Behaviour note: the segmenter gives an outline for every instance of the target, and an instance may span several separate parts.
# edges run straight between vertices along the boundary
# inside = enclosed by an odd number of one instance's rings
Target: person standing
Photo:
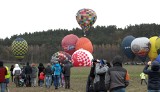
[[[39,63],[38,70],[38,77],[39,77],[41,72],[44,72],[45,67],[44,66],[42,63]],[[40,80],[38,80],[38,86],[40,86]]]
[[[28,61],[24,70],[26,77],[26,87],[31,87],[31,79],[32,69],[30,65],[29,66],[29,62]]]
[[[47,83],[45,83],[47,88],[50,88],[52,80],[52,73],[53,73],[51,68],[51,64],[49,62],[47,65],[47,68],[46,66],[44,73],[45,71],[45,82]]]
[[[66,59],[64,66],[63,67],[63,71],[65,82],[65,89],[70,89],[70,81],[71,69],[72,65],[73,67],[72,63],[67,60]]]
[[[15,76],[14,81],[16,85],[16,87],[19,87],[19,78],[22,72],[21,69],[18,64],[15,64],[15,66],[13,70],[13,75]]]
[[[10,77],[10,73],[8,67],[6,65],[5,67],[7,71],[7,75],[6,73],[5,77],[6,89],[8,92],[8,86]]]
[[[6,88],[5,77],[6,74],[7,76],[7,71],[5,67],[3,65],[3,61],[0,61],[0,86],[1,92],[5,92]]]
[[[52,71],[54,71],[54,83],[55,89],[58,89],[58,87],[60,83],[59,82],[60,74],[62,70],[60,65],[58,61],[55,61],[55,63],[52,67]]]
[[[107,89],[111,90],[109,91],[112,92],[125,92],[125,88],[129,85],[129,78],[130,80],[128,72],[124,67],[123,69],[122,64],[123,60],[121,56],[118,55],[114,57],[112,62],[113,66],[114,67],[109,68],[107,74],[107,76],[105,76],[105,82]]]
[[[143,80],[146,84],[147,86],[146,78],[146,74],[142,72],[140,75],[141,79],[141,86],[143,82]]]
[[[11,77],[12,83],[13,81],[13,75],[14,77],[13,73],[14,65],[11,65],[10,71]]]
[[[38,78],[39,80],[39,86],[42,88],[43,87],[45,75],[43,71],[42,71],[39,76]]]
[[[33,62],[31,66],[32,68],[31,81],[31,86],[34,87],[36,86],[37,73],[38,71],[35,64]]]
[[[148,92],[160,92],[160,72],[159,68],[160,70],[159,62],[155,61],[151,62],[150,60],[146,65],[143,70],[144,73],[148,75],[148,88],[147,86]],[[151,65],[151,69],[148,69],[149,65]]]

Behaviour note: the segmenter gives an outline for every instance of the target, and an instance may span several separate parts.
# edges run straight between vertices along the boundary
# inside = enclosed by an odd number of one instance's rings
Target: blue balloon
[[[160,64],[160,53],[155,60],[159,62]]]
[[[136,38],[134,37],[130,35],[131,36],[126,36],[123,40],[121,45],[122,49],[122,50],[127,57],[132,60],[135,58],[135,54],[132,52],[131,47],[131,42]]]

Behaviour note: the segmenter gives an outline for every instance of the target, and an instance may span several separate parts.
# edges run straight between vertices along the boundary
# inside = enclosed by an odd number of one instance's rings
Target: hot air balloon
[[[26,41],[22,38],[17,38],[12,42],[12,46],[11,44],[13,54],[15,57],[17,59],[21,61],[24,57],[28,50],[28,45]]]
[[[159,37],[156,36],[154,36],[149,39],[151,44],[150,50],[148,54],[149,57],[152,62],[158,55],[155,47],[156,41],[156,39]]]
[[[75,48],[76,42],[77,42],[79,38],[75,35],[74,34],[70,34],[68,35],[67,35],[63,38],[61,43],[63,50],[71,55],[75,52]]]
[[[156,40],[155,45],[156,50],[158,55],[160,54],[160,38],[159,36]]]
[[[87,66],[91,66],[92,65],[92,61],[93,57],[91,53],[89,51],[82,49],[78,49],[80,50],[75,51],[72,56],[71,59],[72,62],[74,67],[78,67]]]
[[[130,35],[131,36],[127,36],[123,39],[121,47],[122,47],[122,50],[127,57],[132,60],[135,58],[135,54],[132,52],[131,47],[131,42],[136,38],[134,37]]]
[[[90,28],[95,22],[97,18],[97,16],[95,12],[96,11],[94,11],[91,9],[84,9],[86,8],[79,10],[76,15],[76,19],[78,23],[84,32],[84,36],[86,36],[86,30],[87,32]]]
[[[75,49],[77,50],[82,48],[90,52],[91,54],[93,51],[93,46],[91,42],[88,38],[84,37],[80,37],[82,38],[79,38],[76,44],[76,48]]]
[[[145,61],[147,56],[150,49],[150,45],[151,47],[149,39],[145,37],[138,37],[140,38],[136,38],[132,41],[131,45],[131,49],[134,54],[138,56],[139,60],[140,58],[143,63]]]
[[[58,61],[61,63],[64,63],[66,59],[67,60],[71,60],[71,55],[63,51],[59,51],[55,53],[54,53],[51,58],[51,63],[55,63],[53,62]]]

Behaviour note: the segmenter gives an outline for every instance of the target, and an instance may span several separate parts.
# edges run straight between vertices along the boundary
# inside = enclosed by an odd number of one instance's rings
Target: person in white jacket
[[[13,74],[15,77],[15,82],[17,88],[19,85],[19,77],[22,72],[21,69],[18,64],[15,64],[15,66],[13,70]]]

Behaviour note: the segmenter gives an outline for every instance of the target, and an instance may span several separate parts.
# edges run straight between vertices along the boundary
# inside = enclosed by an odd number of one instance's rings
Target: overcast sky
[[[97,15],[97,19],[94,25],[92,26],[101,25],[99,26],[104,26],[115,25],[120,28],[124,28],[126,26],[131,24],[132,25],[144,23],[153,23],[160,24],[160,0],[0,0],[0,38],[4,38],[9,37],[9,39],[12,35],[19,34],[17,35],[22,34],[26,32],[46,31],[49,29],[68,29],[70,30],[77,27],[80,28],[75,18],[77,11],[83,8],[87,8],[91,9],[95,11]]]

